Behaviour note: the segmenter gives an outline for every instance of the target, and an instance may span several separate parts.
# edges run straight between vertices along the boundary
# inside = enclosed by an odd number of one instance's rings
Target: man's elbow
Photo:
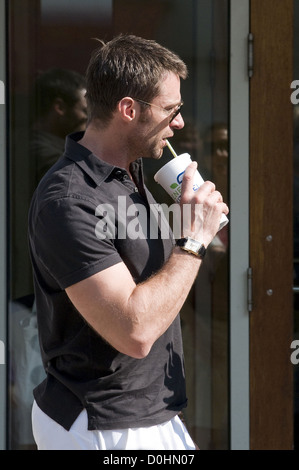
[[[127,343],[126,347],[125,347],[123,352],[127,355],[136,359],[143,359],[147,357],[150,352],[153,345],[153,341],[151,339],[147,338],[139,338],[141,337],[135,338],[131,337]]]
[[[136,359],[143,359],[147,357],[151,350],[152,345],[142,344],[137,344],[129,350],[127,355],[128,355]]]

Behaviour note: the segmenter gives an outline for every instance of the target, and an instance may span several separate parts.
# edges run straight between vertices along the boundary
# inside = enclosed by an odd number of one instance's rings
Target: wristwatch
[[[206,249],[204,245],[200,242],[191,238],[191,237],[180,238],[176,243],[176,246],[178,246],[184,250],[202,259],[203,259],[206,253]]]

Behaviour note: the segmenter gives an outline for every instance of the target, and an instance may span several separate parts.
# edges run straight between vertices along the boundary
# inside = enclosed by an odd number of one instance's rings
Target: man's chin
[[[156,156],[154,158],[157,160],[161,159],[163,155],[163,148],[161,148],[158,152],[157,150]]]
[[[156,160],[160,160],[163,155],[163,149],[159,151],[154,151],[150,153],[149,152],[146,156],[144,153],[143,158]]]

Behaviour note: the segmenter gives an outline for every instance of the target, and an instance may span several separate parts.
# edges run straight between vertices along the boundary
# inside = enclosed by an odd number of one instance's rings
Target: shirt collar
[[[67,136],[66,138],[65,157],[75,162],[84,172],[90,176],[97,185],[100,185],[112,172],[115,167],[101,160],[97,157],[89,150],[85,147],[79,144],[78,142],[83,136],[85,132],[77,132]]]

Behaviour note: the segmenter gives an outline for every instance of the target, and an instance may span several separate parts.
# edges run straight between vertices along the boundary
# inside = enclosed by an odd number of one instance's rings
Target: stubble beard
[[[162,158],[163,152],[163,147],[161,147],[161,137],[158,137],[161,132],[160,126],[156,128],[151,128],[151,124],[152,120],[144,113],[139,119],[139,128],[134,136],[135,137],[131,136],[131,144],[138,149],[137,152],[138,155],[144,158],[158,160]]]
[[[163,149],[160,145],[160,140],[149,140],[148,136],[141,133],[136,136],[129,138],[127,143],[130,154],[137,158],[142,157],[147,159],[151,159],[158,160],[162,157],[163,153]]]

